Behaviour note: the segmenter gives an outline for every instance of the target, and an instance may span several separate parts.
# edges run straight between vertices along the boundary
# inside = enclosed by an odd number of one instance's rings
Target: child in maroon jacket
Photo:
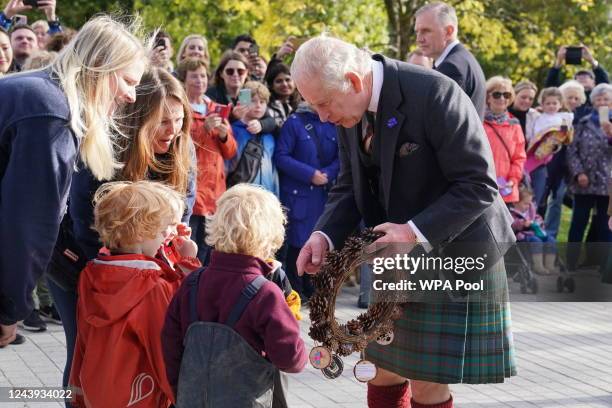
[[[273,194],[257,186],[245,184],[239,184],[226,191],[218,200],[216,213],[206,225],[207,243],[215,248],[209,265],[202,274],[197,285],[197,319],[202,322],[212,322],[225,323],[245,287],[261,276],[266,276],[272,272],[273,266],[264,260],[272,257],[283,243],[285,216],[278,200]],[[300,337],[299,325],[287,304],[282,290],[271,281],[266,281],[250,302],[233,328],[256,352],[282,371],[292,373],[300,372],[306,364],[307,355],[303,341]],[[190,311],[190,285],[183,284],[171,302],[162,333],[163,352],[169,381],[176,394],[184,348],[184,340],[188,327],[193,321]]]

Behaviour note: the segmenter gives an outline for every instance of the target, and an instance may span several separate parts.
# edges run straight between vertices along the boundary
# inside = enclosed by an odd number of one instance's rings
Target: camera
[[[258,56],[259,54],[259,46],[256,44],[251,44],[249,48],[249,54],[251,57]]]
[[[565,55],[566,64],[571,65],[580,65],[582,62],[582,53],[583,47],[567,47],[566,50],[566,57]]]
[[[33,8],[38,8],[38,0],[24,0],[23,3],[27,6],[31,6]]]

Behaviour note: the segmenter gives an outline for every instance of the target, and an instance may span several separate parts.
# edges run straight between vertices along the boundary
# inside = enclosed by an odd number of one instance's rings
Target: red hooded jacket
[[[181,273],[174,271],[161,261],[144,255],[128,254],[130,255],[99,256],[88,264],[81,274],[79,281],[77,311],[77,323],[78,331],[71,373],[70,385],[77,388],[76,407],[120,407],[151,408],[168,407],[172,397],[172,391],[166,376],[161,344],[161,332],[167,308],[183,277]]]

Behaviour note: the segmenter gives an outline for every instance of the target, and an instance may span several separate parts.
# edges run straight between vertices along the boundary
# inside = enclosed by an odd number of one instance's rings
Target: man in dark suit
[[[433,2],[422,7],[415,13],[415,29],[419,48],[426,56],[434,59],[434,69],[453,79],[467,94],[471,99],[482,121],[484,115],[486,98],[485,77],[481,67],[474,57],[457,39],[458,29],[457,17],[454,8],[442,2]]]
[[[328,251],[340,247],[361,221],[385,234],[377,243],[420,243],[428,250],[450,242],[477,242],[490,244],[493,249],[489,255],[496,266],[495,273],[507,295],[507,285],[503,263],[504,243],[514,242],[509,213],[498,193],[491,150],[478,115],[466,95],[457,84],[437,72],[365,52],[340,40],[327,37],[317,37],[306,42],[297,52],[291,69],[293,78],[302,96],[318,113],[321,119],[339,125],[340,170],[337,182],[330,192],[324,212],[297,259],[298,272],[317,273]],[[402,319],[429,320],[433,325],[417,328],[408,323],[396,324],[395,339],[381,354],[374,342],[368,346],[366,357],[378,366],[378,375],[368,386],[369,407],[407,406],[408,390],[406,378],[411,378],[413,408],[441,403],[440,407],[452,407],[452,398],[447,384],[461,382],[479,383],[496,382],[515,374],[507,304],[497,305],[503,316],[480,315],[484,321],[503,322],[504,329],[494,333],[472,333],[473,327],[483,327],[479,322],[471,322],[470,306],[463,303],[438,310],[429,303],[417,310],[408,306]],[[478,344],[489,343],[492,337],[501,348],[494,350],[481,350],[467,356],[464,350],[478,350]],[[450,326],[459,327],[458,342],[443,340]],[[480,373],[488,372],[479,365],[495,366],[495,375],[482,377]],[[459,322],[437,324],[451,315],[458,316]],[[463,365],[466,360],[477,361],[474,370]],[[413,352],[419,362],[406,358],[408,352]]]

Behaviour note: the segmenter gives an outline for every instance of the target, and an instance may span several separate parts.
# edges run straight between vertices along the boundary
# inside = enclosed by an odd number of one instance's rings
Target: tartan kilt
[[[470,384],[503,383],[504,379],[516,375],[515,352],[511,330],[511,320],[506,273],[502,259],[488,271],[485,283],[495,291],[502,294],[503,301],[495,301],[488,299],[477,301],[438,303],[407,303],[401,318],[395,322],[393,343],[383,346],[375,342],[369,344],[365,352],[366,358],[377,366],[412,380],[419,380],[444,384],[466,383]]]

